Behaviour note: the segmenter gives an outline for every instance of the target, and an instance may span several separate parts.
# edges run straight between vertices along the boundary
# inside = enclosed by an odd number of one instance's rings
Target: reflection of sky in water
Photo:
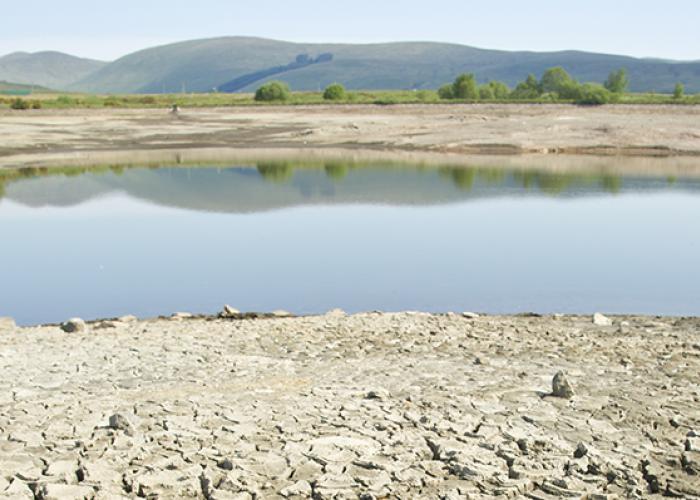
[[[530,196],[514,184],[475,183],[469,191],[457,187],[435,171],[428,174],[393,170],[379,174],[366,168],[367,179],[353,179],[354,171],[335,181],[322,170],[294,174],[292,178],[265,181],[252,169],[234,177],[236,183],[210,182],[213,170],[160,171],[154,179],[115,175],[33,179],[6,185],[0,208],[2,279],[0,283],[0,315],[12,315],[21,323],[58,321],[74,315],[92,318],[132,313],[145,317],[177,311],[216,312],[225,302],[244,310],[288,309],[298,313],[321,312],[338,306],[350,311],[379,309],[398,310],[517,312],[634,312],[660,314],[700,314],[700,230],[700,192],[691,184],[624,179],[613,197],[597,181],[553,197],[537,190]],[[240,191],[241,176],[249,180],[246,191]],[[41,199],[53,197],[49,207]]]

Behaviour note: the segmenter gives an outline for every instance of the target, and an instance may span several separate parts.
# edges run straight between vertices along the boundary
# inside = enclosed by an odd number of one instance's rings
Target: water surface
[[[130,314],[146,317],[181,311],[217,312],[225,302],[243,310],[287,309],[297,313],[316,313],[339,307],[351,312],[369,310],[480,311],[493,313],[536,312],[619,312],[680,315],[700,315],[700,180],[582,174],[569,176],[534,172],[376,164],[333,164],[266,163],[219,168],[147,168],[46,171],[31,169],[0,174],[0,217],[2,272],[0,283],[0,315],[14,316],[22,324],[62,321],[68,317],[99,318]]]

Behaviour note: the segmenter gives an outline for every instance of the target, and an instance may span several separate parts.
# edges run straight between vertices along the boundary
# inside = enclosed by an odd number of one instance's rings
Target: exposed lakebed
[[[351,312],[369,310],[478,311],[508,313],[525,311],[588,313],[599,310],[621,313],[697,315],[700,302],[700,230],[700,179],[641,177],[448,167],[372,164],[270,162],[221,168],[140,168],[85,170],[26,169],[0,172],[0,222],[3,271],[0,283],[0,314],[15,317],[20,324],[56,322],[71,316],[94,318],[131,314],[153,316],[177,311],[216,312],[224,302],[243,310],[287,309],[299,314],[316,313],[339,307]]]

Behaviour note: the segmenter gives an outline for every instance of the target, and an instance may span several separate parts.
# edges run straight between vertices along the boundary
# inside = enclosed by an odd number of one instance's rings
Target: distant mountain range
[[[285,81],[295,90],[317,90],[337,81],[352,89],[434,89],[465,72],[475,72],[479,81],[501,80],[513,86],[531,73],[539,75],[549,67],[562,66],[580,81],[604,81],[611,71],[624,67],[629,71],[632,91],[670,92],[677,82],[682,82],[690,93],[700,92],[700,61],[684,62],[572,51],[552,52],[514,52],[482,49],[454,44],[423,42],[411,42],[376,44],[307,44],[246,37],[226,37],[182,42],[139,51],[109,63],[80,58],[56,52],[18,53],[0,57],[0,80],[41,85],[57,89],[101,93],[158,93],[224,91],[251,91],[266,81],[277,79]]]

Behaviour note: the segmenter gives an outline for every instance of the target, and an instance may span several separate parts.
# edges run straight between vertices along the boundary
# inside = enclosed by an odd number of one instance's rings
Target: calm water
[[[626,312],[687,315],[700,315],[700,180],[567,176],[487,170],[332,164],[317,167],[267,163],[256,167],[206,168],[118,169],[94,172],[25,170],[0,176],[0,218],[1,244],[0,315],[10,315],[23,324],[61,321],[69,317],[99,318],[130,314],[147,317],[180,311],[217,312],[225,302],[243,310],[265,311],[282,308],[298,313],[315,313],[338,307],[349,311],[396,310],[515,312]]]

